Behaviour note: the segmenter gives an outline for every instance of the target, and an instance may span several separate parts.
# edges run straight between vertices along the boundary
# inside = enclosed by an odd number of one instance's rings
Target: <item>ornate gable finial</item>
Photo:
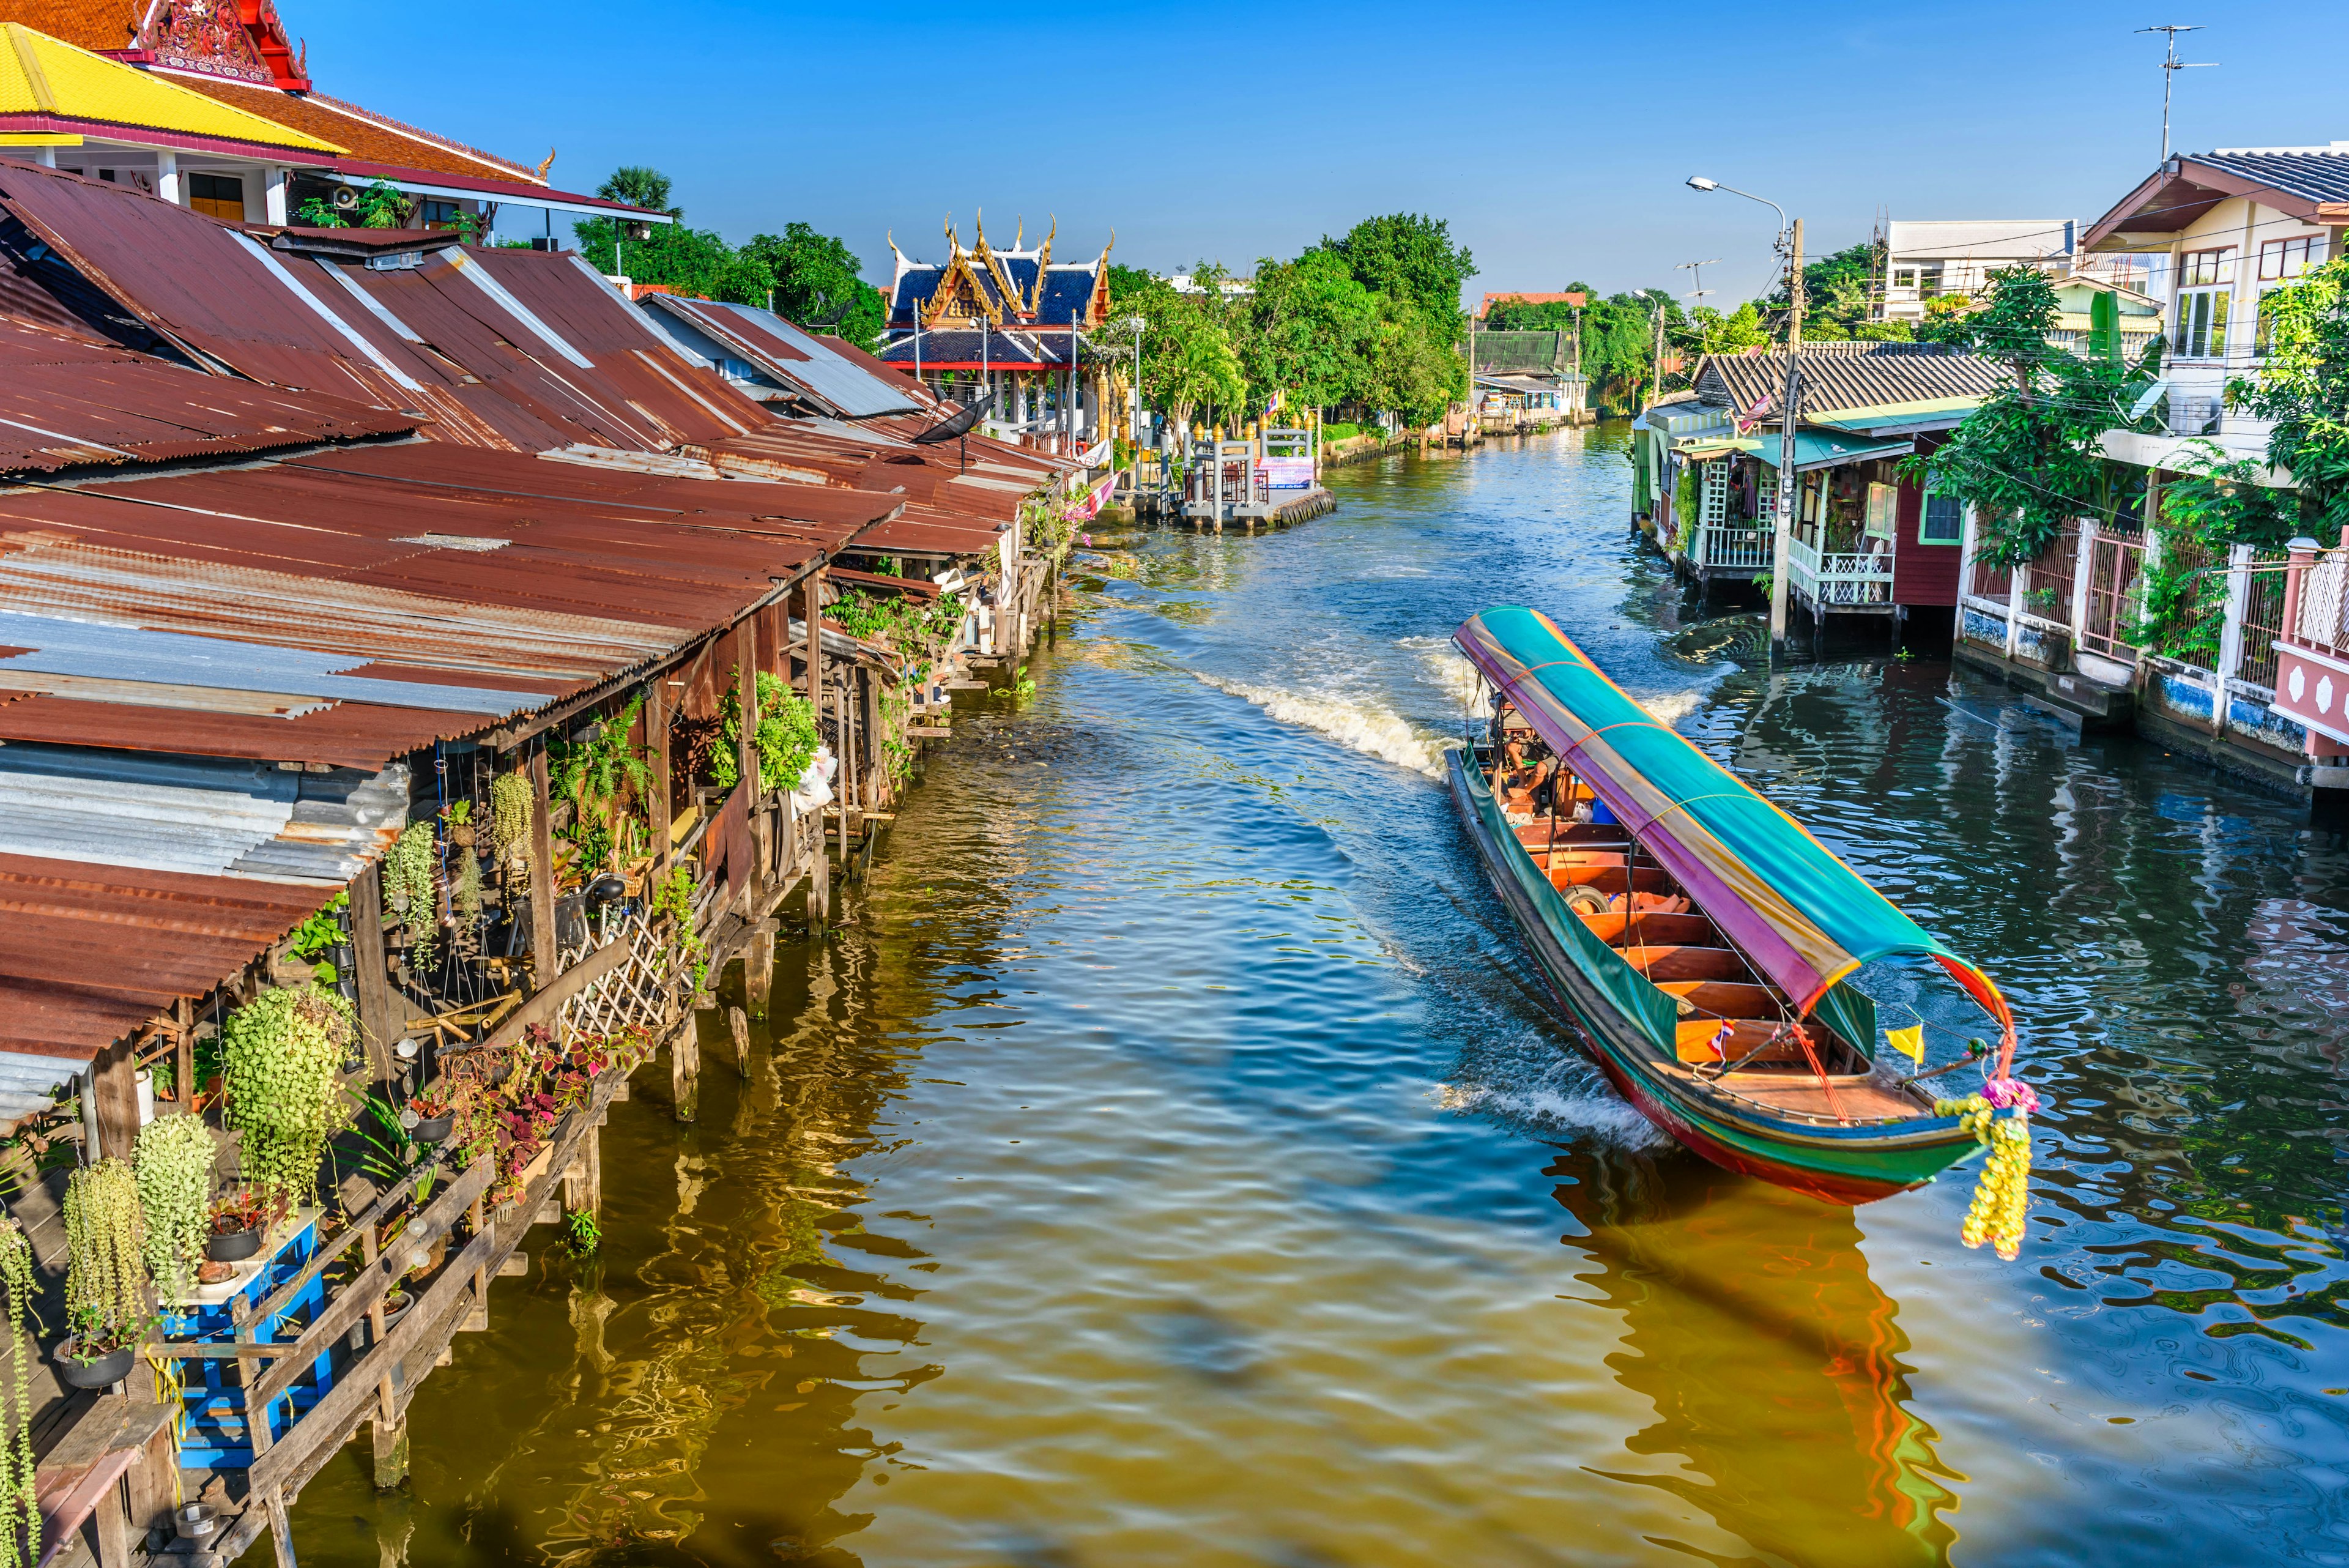
[[[557,155],[557,149],[552,145],[548,153],[534,168],[533,176],[543,182],[547,179],[548,173]]]
[[[1018,221],[1013,249],[1016,253],[1022,248],[1024,244],[1024,215],[1020,215]]]

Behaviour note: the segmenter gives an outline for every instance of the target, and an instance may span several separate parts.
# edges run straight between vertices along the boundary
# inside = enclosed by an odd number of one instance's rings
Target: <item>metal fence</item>
[[[2013,574],[2008,566],[1995,565],[1977,557],[1972,564],[1971,580],[1968,589],[1972,596],[1989,601],[2005,603],[2011,597]]]
[[[2139,574],[2144,545],[2142,540],[2106,535],[2100,531],[2094,538],[2088,585],[2088,602],[2083,627],[2082,643],[2090,649],[2119,660],[2134,661],[2137,650],[2131,640],[2141,619]]]
[[[2282,629],[2282,616],[2287,579],[2285,572],[2276,568],[2289,560],[2289,553],[2282,550],[2252,550],[2250,555],[2250,571],[2243,602],[2238,680],[2273,691],[2276,683],[2278,662],[2274,640]]]
[[[2044,552],[2025,566],[2021,609],[2045,620],[2067,626],[2073,621],[2079,537],[2077,524],[2067,524]]]

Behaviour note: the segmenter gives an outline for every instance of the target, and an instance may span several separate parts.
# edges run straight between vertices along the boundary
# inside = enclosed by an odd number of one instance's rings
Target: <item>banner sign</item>
[[[1267,457],[1261,460],[1258,466],[1268,488],[1276,490],[1312,488],[1314,460],[1307,457]]]

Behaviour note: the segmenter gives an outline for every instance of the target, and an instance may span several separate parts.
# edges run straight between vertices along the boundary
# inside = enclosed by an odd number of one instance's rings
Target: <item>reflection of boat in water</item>
[[[1463,625],[1454,639],[1558,763],[1537,800],[1496,797],[1491,784],[1506,761],[1481,736],[1447,753],[1457,808],[1553,999],[1617,1089],[1650,1119],[1713,1163],[1835,1202],[1864,1202],[1920,1185],[1981,1146],[1957,1117],[1935,1114],[1930,1089],[1878,1069],[1876,1005],[1845,981],[1867,961],[1904,956],[1934,959],[1997,1021],[2005,1040],[1997,1072],[2007,1075],[2013,1045],[2012,1020],[1999,990],[1973,963],[1940,946],[1785,814],[1626,696],[1543,615],[1515,607],[1492,609]]]
[[[1590,1232],[1578,1243],[1605,1266],[1582,1277],[1623,1320],[1626,1334],[1608,1363],[1619,1385],[1652,1403],[1657,1418],[1625,1442],[1631,1454],[1679,1458],[1682,1465],[1626,1471],[1592,1464],[1613,1480],[1666,1490],[1770,1562],[1878,1568],[1942,1563],[1956,1533],[1940,1516],[1956,1506],[1932,1428],[1909,1412],[1908,1347],[1893,1302],[1872,1280],[1852,1213],[1686,1160],[1651,1163],[1578,1153],[1549,1172],[1567,1179],[1557,1196]]]

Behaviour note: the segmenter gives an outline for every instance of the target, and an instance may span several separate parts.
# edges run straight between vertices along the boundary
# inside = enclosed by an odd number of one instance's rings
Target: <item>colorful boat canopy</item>
[[[1785,813],[1630,699],[1543,614],[1519,607],[1500,607],[1471,618],[1455,632],[1455,642],[1573,771],[1658,859],[1756,968],[1808,1013],[1837,981],[1871,960],[1907,954],[1935,959],[1994,1016],[2011,1043],[2013,1018],[1995,983],[1971,962],[1942,947]]]

